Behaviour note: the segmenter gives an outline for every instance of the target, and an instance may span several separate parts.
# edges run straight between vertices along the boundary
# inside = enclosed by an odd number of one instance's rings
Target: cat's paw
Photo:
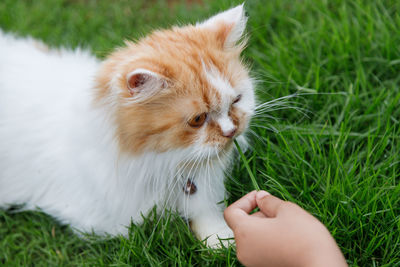
[[[226,248],[235,244],[235,242],[232,230],[228,227],[203,239],[206,245],[211,248],[214,249],[218,249],[223,247],[227,247]]]
[[[216,249],[229,246],[235,244],[234,237],[232,230],[226,225],[225,221],[220,221],[216,222],[208,221],[201,223],[195,221],[191,223],[191,228],[195,234],[198,239],[204,242],[207,246],[211,248]]]

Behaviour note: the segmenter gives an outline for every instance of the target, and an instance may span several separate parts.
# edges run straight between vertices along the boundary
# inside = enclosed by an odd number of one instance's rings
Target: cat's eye
[[[203,113],[201,114],[196,116],[189,120],[188,123],[191,127],[196,128],[201,127],[205,122],[207,118],[207,113]]]
[[[242,95],[240,94],[234,99],[235,100],[231,103],[234,104],[240,101],[242,97]]]

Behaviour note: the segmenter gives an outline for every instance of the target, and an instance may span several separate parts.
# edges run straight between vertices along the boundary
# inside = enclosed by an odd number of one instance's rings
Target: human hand
[[[338,267],[347,265],[346,261],[336,243],[324,225],[314,217],[294,203],[282,200],[264,191],[252,191],[228,207],[224,213],[225,220],[234,233],[237,250],[237,256],[240,262],[247,266],[333,266]],[[258,206],[260,211],[250,215],[248,214]]]

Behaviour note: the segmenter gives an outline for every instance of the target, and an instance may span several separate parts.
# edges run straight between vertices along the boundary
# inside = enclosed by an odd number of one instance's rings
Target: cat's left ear
[[[246,26],[247,20],[244,9],[244,4],[240,5],[218,14],[201,23],[197,23],[196,27],[208,29],[215,32],[217,35],[218,40],[220,40],[225,48],[234,47],[242,37]]]
[[[136,69],[128,74],[126,78],[127,82],[127,86],[130,94],[138,101],[144,100],[154,95],[167,86],[167,81],[160,75],[156,73],[149,70],[143,69]]]

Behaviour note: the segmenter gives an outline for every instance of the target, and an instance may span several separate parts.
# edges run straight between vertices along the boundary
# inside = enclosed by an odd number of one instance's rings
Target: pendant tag
[[[186,183],[183,188],[183,192],[188,195],[192,195],[192,194],[196,193],[197,189],[196,185],[194,183],[191,179],[188,179]]]

